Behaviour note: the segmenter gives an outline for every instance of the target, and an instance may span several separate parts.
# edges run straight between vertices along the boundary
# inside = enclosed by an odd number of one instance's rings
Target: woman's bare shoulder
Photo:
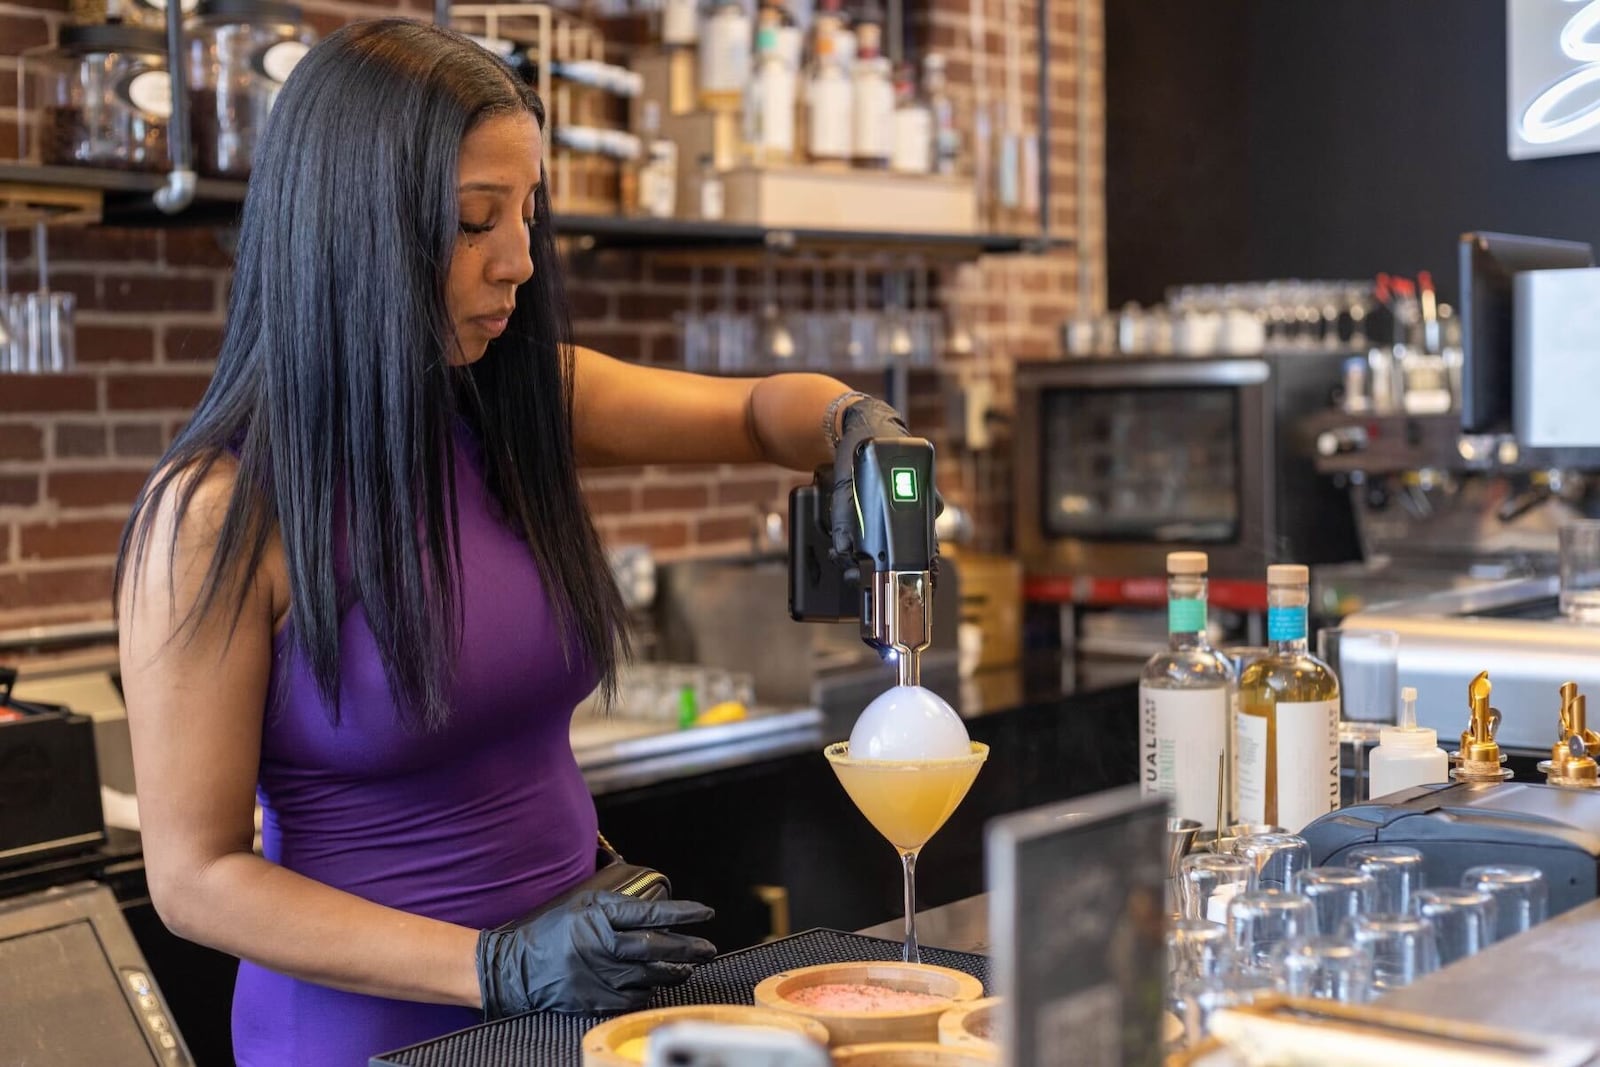
[[[145,544],[131,543],[135,555],[127,562],[131,572],[137,568],[145,579],[157,578],[174,588],[189,585],[209,571],[220,546],[220,536],[238,485],[240,462],[231,453],[222,452],[212,458],[158,468],[150,482],[151,489],[135,519],[137,529],[147,521]],[[280,619],[287,611],[287,571],[277,530],[272,530],[261,562],[247,581],[272,600],[274,619]]]

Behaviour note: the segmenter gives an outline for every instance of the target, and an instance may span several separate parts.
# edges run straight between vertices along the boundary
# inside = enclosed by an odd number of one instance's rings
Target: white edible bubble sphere
[[[850,758],[889,761],[916,761],[960,758],[970,753],[970,743],[963,721],[950,705],[931,690],[918,686],[896,686],[887,690],[870,703],[859,717],[850,736],[849,751]]]

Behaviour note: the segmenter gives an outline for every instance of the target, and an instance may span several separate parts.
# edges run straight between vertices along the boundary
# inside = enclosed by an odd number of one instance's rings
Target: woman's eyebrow
[[[476,181],[462,184],[458,188],[458,193],[484,192],[502,195],[510,195],[514,190],[509,186],[504,184],[489,182]],[[530,189],[528,195],[532,195],[538,189],[541,182],[536,181]]]

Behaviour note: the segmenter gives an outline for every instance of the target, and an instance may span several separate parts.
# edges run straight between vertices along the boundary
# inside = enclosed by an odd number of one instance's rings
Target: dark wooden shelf
[[[2,162],[0,166],[0,185],[48,187],[96,192],[101,195],[101,222],[105,225],[136,226],[144,225],[185,226],[228,224],[236,220],[245,195],[246,183],[202,178],[197,182],[195,200],[185,211],[176,215],[167,215],[156,207],[152,196],[165,182],[165,174],[84,167]]]
[[[820,250],[876,250],[895,253],[922,252],[945,255],[1007,254],[1071,247],[1063,237],[1043,240],[1036,235],[923,233],[891,231],[851,231],[821,228],[766,227],[739,223],[609,216],[557,216],[557,231],[563,236],[577,238],[585,247],[675,250],[756,250],[791,251]]]
[[[559,235],[575,240],[581,249],[617,248],[668,251],[872,251],[952,257],[1016,253],[1071,248],[1069,239],[1036,235],[924,233],[888,231],[863,232],[818,228],[774,228],[727,222],[586,215],[558,215],[556,224]],[[0,164],[0,185],[41,186],[99,192],[102,198],[102,224],[128,226],[174,226],[225,225],[236,221],[247,190],[246,182],[199,179],[194,202],[182,213],[167,216],[155,206],[152,196],[165,180],[162,174],[66,166],[46,166],[9,162]]]

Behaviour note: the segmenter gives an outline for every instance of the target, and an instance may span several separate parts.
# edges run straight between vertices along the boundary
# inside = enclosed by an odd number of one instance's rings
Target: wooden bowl
[[[992,1067],[1000,1062],[998,1052],[976,1047],[962,1047],[922,1042],[886,1042],[850,1046],[836,1049],[832,1052],[833,1063],[838,1067]]]
[[[739,1005],[694,1005],[682,1007],[651,1009],[621,1016],[596,1025],[585,1034],[582,1043],[582,1067],[638,1067],[644,1059],[634,1059],[619,1050],[628,1042],[644,1038],[662,1025],[688,1021],[774,1028],[800,1033],[822,1045],[828,1045],[829,1033],[821,1023],[793,1013]]]
[[[942,1045],[998,1051],[998,1041],[993,1037],[985,1037],[973,1031],[975,1027],[986,1025],[991,1035],[998,1021],[994,1017],[994,1010],[1000,999],[991,997],[959,1005],[946,1011],[939,1019],[939,1040]]]
[[[938,1042],[938,1018],[954,1005],[982,998],[983,986],[976,978],[959,971],[934,966],[896,962],[845,962],[801,968],[776,974],[757,985],[753,997],[758,1006],[797,1014],[817,1021],[827,1028],[832,1047],[890,1041]],[[800,989],[827,984],[865,984],[941,996],[952,1002],[892,1011],[842,1011],[814,1008],[789,1000],[789,996]]]

